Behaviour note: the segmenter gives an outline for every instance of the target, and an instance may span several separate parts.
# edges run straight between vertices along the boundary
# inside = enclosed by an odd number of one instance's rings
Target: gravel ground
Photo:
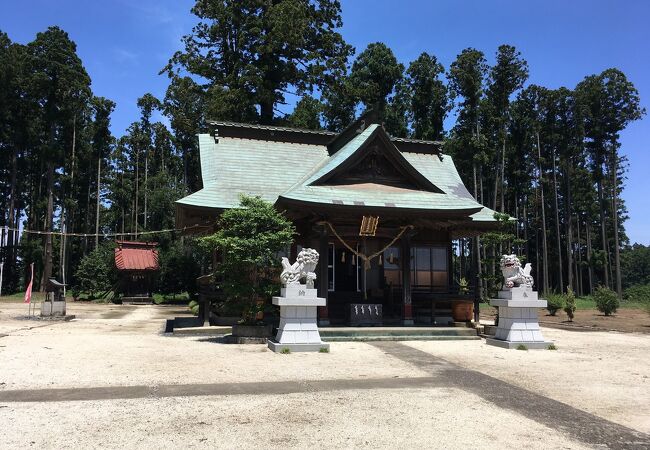
[[[476,396],[454,389],[339,391],[278,396],[206,397],[76,402],[61,404],[12,404],[0,411],[0,421],[11,424],[3,439],[6,448],[65,448],[76,447],[83,443],[83,448],[303,448],[430,448],[463,449],[469,447],[511,449],[588,448],[570,440],[551,429],[509,411],[493,407]]]
[[[467,391],[441,386],[437,387],[392,389],[336,390],[278,395],[240,395],[96,400],[30,403],[0,402],[0,423],[4,424],[1,448],[98,448],[255,448],[263,446],[274,448],[394,448],[397,444],[410,448],[587,448],[565,435],[510,410],[500,408]],[[74,321],[53,324],[15,319],[25,311],[24,305],[1,303],[0,308],[0,390],[89,387],[271,381],[350,380],[428,377],[437,376],[384,353],[377,347],[363,343],[332,343],[331,353],[274,354],[261,345],[223,345],[201,338],[180,338],[161,335],[164,319],[182,313],[184,308],[69,304],[69,312],[78,316]],[[545,336],[558,344],[559,351],[509,351],[485,345],[484,341],[443,341],[406,343],[432,355],[530,390],[639,431],[650,432],[650,362],[647,357],[650,346],[650,335],[588,332],[544,329]]]
[[[543,329],[544,337],[556,343],[558,350],[514,351],[469,341],[437,342],[409,342],[408,345],[467,368],[475,370],[565,403],[623,425],[645,432],[650,432],[650,336],[646,334],[607,332],[574,332],[555,329]]]

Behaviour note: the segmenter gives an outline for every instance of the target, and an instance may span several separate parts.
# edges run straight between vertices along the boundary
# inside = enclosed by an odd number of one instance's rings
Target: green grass
[[[591,296],[584,296],[582,297],[576,297],[576,310],[597,310],[595,302]],[[622,300],[619,309],[641,309],[648,310],[650,307],[650,298],[647,302]],[[480,303],[480,311],[484,313],[489,313],[495,308],[487,303]]]
[[[8,295],[4,295],[0,298],[0,302],[23,302],[25,293],[24,291],[20,291],[13,294]],[[32,301],[36,302],[44,299],[45,295],[44,293],[36,292],[32,292]]]
[[[597,308],[592,296],[585,296],[581,297],[576,297],[576,306],[577,310],[596,310]],[[623,300],[620,303],[619,309],[643,309],[647,308],[648,303],[644,302]]]
[[[158,305],[171,303],[175,304],[182,303],[188,303],[190,300],[190,295],[186,292],[176,294],[169,294],[153,293],[153,299],[154,303]]]

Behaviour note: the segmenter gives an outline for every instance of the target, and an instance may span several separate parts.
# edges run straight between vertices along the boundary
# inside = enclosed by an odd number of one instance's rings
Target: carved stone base
[[[273,304],[280,306],[280,322],[276,339],[268,341],[268,347],[275,352],[282,352],[285,348],[291,351],[320,351],[322,347],[329,349],[329,345],[322,342],[318,329],[317,318],[317,307],[326,305],[326,299],[317,297],[316,289],[310,289],[303,285],[291,285],[282,289],[282,296],[273,298]]]
[[[541,332],[538,321],[538,309],[548,306],[546,300],[539,300],[537,292],[526,286],[520,286],[510,289],[504,289],[498,293],[498,299],[491,300],[490,304],[499,308],[498,324],[495,336],[486,340],[487,344],[508,348],[514,348],[524,344],[528,349],[545,348],[552,343],[545,340]]]

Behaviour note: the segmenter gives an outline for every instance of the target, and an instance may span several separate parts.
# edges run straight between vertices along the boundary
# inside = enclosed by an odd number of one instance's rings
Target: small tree
[[[555,316],[558,310],[562,309],[565,305],[565,297],[561,294],[553,293],[546,295],[547,305],[546,309],[549,311],[549,316]]]
[[[501,272],[499,263],[502,255],[505,252],[509,253],[514,249],[526,242],[518,238],[513,234],[515,223],[508,214],[494,212],[494,218],[498,223],[498,229],[494,231],[484,234],[481,238],[485,249],[485,256],[482,260],[483,271],[481,277],[484,281],[486,288],[485,295],[489,298],[495,298],[498,290],[501,289],[504,280]],[[520,257],[523,265],[523,258]]]
[[[75,275],[78,290],[84,291],[89,293],[89,299],[95,299],[95,294],[105,292],[111,289],[115,282],[116,277],[114,263],[114,254],[112,245],[105,244],[100,246],[84,257],[81,261]]]
[[[225,211],[219,219],[217,232],[200,240],[201,246],[210,251],[219,251],[223,256],[223,261],[215,272],[223,278],[222,286],[227,303],[242,304],[242,318],[245,323],[258,323],[257,314],[263,305],[279,288],[279,281],[277,269],[280,265],[278,253],[284,250],[292,243],[295,230],[292,224],[269,203],[257,197],[241,196],[240,207]]]
[[[568,286],[567,291],[565,297],[565,301],[564,310],[568,317],[570,322],[573,322],[574,314],[576,310],[575,295],[573,290]]]
[[[594,293],[593,296],[598,310],[605,314],[605,316],[609,316],[613,313],[615,313],[620,305],[619,300],[617,294],[608,288],[603,286],[599,286]]]

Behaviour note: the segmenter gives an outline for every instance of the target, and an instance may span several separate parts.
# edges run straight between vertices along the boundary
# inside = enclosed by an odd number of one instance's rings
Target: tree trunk
[[[602,181],[603,176],[602,171],[602,164],[599,162],[598,166],[597,185],[601,231],[601,239],[602,249],[605,253],[605,266],[603,271],[604,285],[610,289],[609,268],[609,247],[607,243],[606,232],[606,223],[603,188]]]
[[[99,238],[100,208],[101,186],[101,153],[98,157],[97,172],[97,189],[96,208],[96,212],[95,235],[95,249],[97,249],[99,245]]]
[[[264,125],[272,125],[274,116],[273,106],[274,106],[272,101],[261,101],[259,105],[260,107],[260,123]]]
[[[139,186],[139,150],[136,149],[136,156],[135,179],[135,197],[134,220],[134,224],[135,240],[137,240],[138,234],[138,208]]]
[[[45,292],[46,283],[52,275],[53,258],[53,248],[52,235],[50,232],[52,231],[53,211],[54,207],[53,203],[54,177],[54,161],[48,161],[47,166],[47,206],[44,231],[46,231],[43,258],[43,269],[40,286],[40,292]]]
[[[15,274],[16,261],[17,253],[15,243],[15,235],[19,234],[13,231],[14,225],[16,221],[16,215],[15,213],[17,205],[16,199],[17,191],[17,164],[18,150],[16,146],[13,151],[11,163],[11,170],[10,193],[8,217],[8,225],[10,228],[7,235],[8,253],[7,258],[8,264],[5,264],[5,278],[8,282],[4,285],[10,285],[13,291],[13,282]]]
[[[539,179],[538,179],[540,195],[542,230],[543,262],[542,260],[543,268],[543,293],[547,293],[549,290],[548,267],[548,257],[547,234],[546,225],[545,206],[543,182],[543,175],[541,160],[541,154],[539,134],[537,131],[536,135],[537,139],[538,161]]]
[[[553,181],[555,216],[556,240],[558,258],[558,270],[559,292],[563,294],[565,287],[563,277],[563,272],[562,251],[560,230],[558,198],[556,157],[554,148],[552,153],[553,167]]]
[[[147,225],[147,212],[148,190],[148,157],[149,149],[146,149],[145,154],[145,168],[144,191],[144,209],[143,226],[146,231]]]
[[[581,224],[581,219],[579,214],[576,214],[576,255],[575,261],[576,269],[576,282],[578,295],[580,296],[584,295],[583,282],[583,270],[582,257]]]
[[[612,215],[614,230],[614,246],[615,266],[616,290],[620,301],[622,299],[622,285],[620,265],[620,248],[619,241],[618,218],[618,198],[617,181],[618,161],[618,157],[616,153],[616,146],[612,144],[612,157],[613,161],[612,178],[612,182],[613,208]]]
[[[568,283],[568,288],[574,290],[573,269],[573,245],[572,240],[573,232],[571,208],[572,199],[571,184],[570,176],[571,176],[571,161],[570,159],[566,161],[565,171],[566,187],[565,212],[565,216],[567,221],[566,226],[566,235],[567,243],[566,247],[567,251]]]
[[[588,267],[588,272],[589,292],[591,295],[594,291],[594,274],[592,260],[592,250],[591,225],[591,221],[589,215],[587,215],[585,227],[586,233],[586,238],[587,242],[586,255]]]

